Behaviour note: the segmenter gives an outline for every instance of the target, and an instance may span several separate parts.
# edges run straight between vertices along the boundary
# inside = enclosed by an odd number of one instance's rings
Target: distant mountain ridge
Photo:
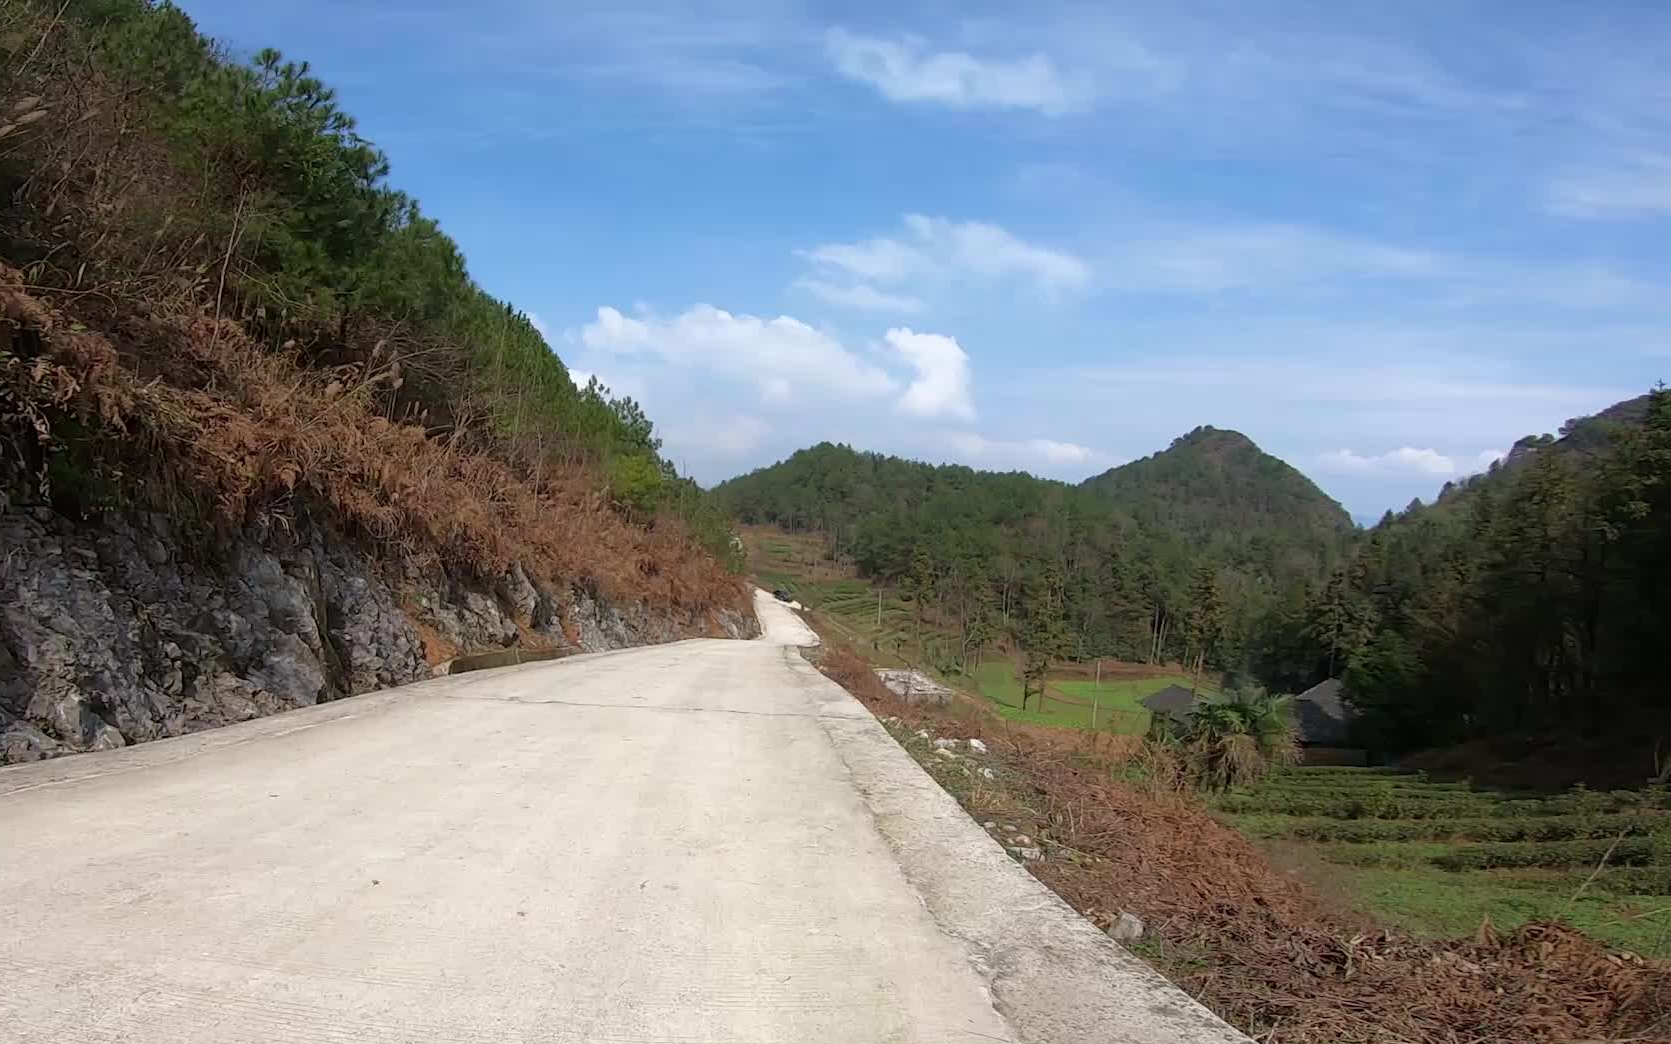
[[[1202,426],[1175,439],[1168,448],[1074,485],[1018,472],[986,472],[958,465],[935,465],[824,443],[798,451],[785,460],[720,484],[714,490],[741,520],[829,532],[841,542],[878,514],[926,513],[935,519],[1024,529],[1024,519],[1066,506],[1077,516],[1106,516],[1100,526],[1123,533],[1126,543],[1148,547],[1172,572],[1204,555],[1229,566],[1290,578],[1319,578],[1357,528],[1345,510],[1299,471],[1265,452],[1240,432]]]
[[[1569,419],[1556,434],[1525,435],[1516,441],[1506,456],[1483,473],[1455,482],[1446,482],[1435,501],[1440,504],[1449,504],[1466,491],[1509,480],[1509,476],[1522,470],[1538,458],[1547,454],[1565,457],[1605,454],[1610,446],[1613,432],[1621,428],[1639,428],[1646,423],[1652,399],[1651,395],[1645,394],[1612,405],[1592,415]]]
[[[1119,506],[1140,524],[1173,532],[1193,542],[1236,546],[1261,545],[1281,547],[1289,568],[1305,572],[1310,563],[1338,549],[1357,527],[1346,510],[1297,469],[1264,451],[1241,432],[1203,425],[1174,440],[1167,449],[1087,479],[1081,487]]]

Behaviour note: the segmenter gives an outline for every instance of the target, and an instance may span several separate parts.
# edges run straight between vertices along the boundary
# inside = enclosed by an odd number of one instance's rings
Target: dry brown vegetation
[[[302,273],[263,269],[255,258],[280,234],[305,242],[316,226],[252,158],[262,156],[254,130],[245,141],[226,131],[238,110],[223,111],[217,149],[182,147],[184,108],[159,109],[176,77],[199,74],[198,44],[183,19],[152,18],[75,26],[76,11],[27,1],[0,5],[0,54],[23,58],[0,72],[0,362],[0,485],[42,494],[65,512],[143,505],[219,531],[288,526],[301,512],[316,512],[390,561],[434,562],[491,582],[516,563],[554,588],[581,587],[622,605],[641,601],[687,630],[707,630],[715,608],[752,612],[747,586],[693,541],[688,527],[671,513],[628,509],[610,495],[605,460],[524,411],[519,380],[568,381],[541,346],[538,373],[513,370],[491,389],[477,379],[480,347],[462,332],[355,305],[339,288],[298,286]],[[413,278],[419,303],[460,292],[458,272]],[[317,150],[319,139],[296,135],[297,144],[338,163],[345,153]],[[297,131],[273,118],[259,125],[262,134]],[[389,275],[373,266],[354,277],[363,283]]]
[[[378,360],[321,371],[307,369],[292,354],[268,352],[250,343],[235,324],[205,314],[114,315],[108,332],[97,332],[29,292],[18,269],[0,265],[0,345],[12,358],[1,377],[11,408],[32,416],[38,438],[52,440],[56,416],[120,441],[124,459],[147,470],[136,485],[228,530],[282,520],[297,498],[328,506],[348,528],[391,555],[441,562],[487,579],[501,575],[515,562],[548,581],[579,581],[618,601],[644,601],[682,611],[743,604],[743,584],[712,558],[694,552],[674,523],[634,524],[612,509],[596,480],[578,468],[549,467],[537,478],[464,444],[458,432],[445,439],[430,438],[420,426],[395,422],[383,415],[384,394],[399,380],[399,362]]]
[[[822,654],[820,668],[881,715],[898,716],[908,730],[983,739],[1004,769],[997,784],[978,783],[961,797],[976,819],[1002,819],[1044,842],[1049,858],[1028,864],[1033,873],[1095,923],[1107,928],[1123,910],[1139,914],[1150,926],[1145,955],[1184,989],[1260,1041],[1311,1044],[1671,1040],[1671,963],[1611,951],[1560,924],[1529,924],[1506,936],[1483,924],[1474,938],[1436,944],[1376,926],[1315,892],[1302,878],[1281,872],[1245,837],[1216,820],[1189,794],[1169,753],[1132,738],[1098,736],[1007,721],[970,702],[943,707],[905,704],[879,684],[864,659],[837,640]]]

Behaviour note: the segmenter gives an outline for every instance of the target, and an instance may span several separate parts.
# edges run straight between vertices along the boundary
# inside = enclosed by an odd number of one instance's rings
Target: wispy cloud
[[[732,413],[715,416],[705,414],[693,420],[675,424],[662,432],[664,439],[684,452],[696,452],[723,458],[730,458],[753,453],[761,449],[773,433],[772,427],[759,417],[744,413]]]
[[[924,306],[923,300],[914,296],[884,292],[867,283],[857,283],[842,285],[815,278],[803,278],[795,281],[794,288],[804,291],[831,305],[863,312],[901,313],[908,314],[920,312]]]
[[[860,35],[836,27],[826,35],[827,52],[838,70],[850,79],[870,85],[891,100],[901,102],[932,102],[956,108],[1026,109],[1055,116],[1083,107],[1089,100],[1083,89],[1069,82],[1043,52],[1007,58],[979,57],[960,51],[934,50],[921,37],[907,36],[889,39]]]
[[[1505,456],[1504,451],[1493,449],[1482,450],[1470,455],[1449,455],[1430,448],[1403,446],[1386,452],[1366,454],[1345,448],[1328,451],[1318,455],[1316,464],[1319,471],[1336,474],[1363,474],[1399,472],[1441,477],[1485,471],[1494,463]]]
[[[1348,449],[1337,449],[1320,454],[1316,462],[1321,470],[1333,472],[1358,473],[1382,470],[1412,471],[1430,475],[1454,475],[1457,471],[1457,464],[1454,459],[1431,448],[1420,448],[1405,446],[1379,454],[1367,455]]]
[[[1085,289],[1094,278],[1090,265],[1070,252],[1027,242],[996,223],[960,221],[909,213],[904,219],[904,236],[879,237],[847,243],[827,243],[799,253],[825,272],[876,283],[897,284],[919,281],[930,283],[969,280],[988,282],[1012,279],[1021,281],[1041,291],[1055,293]]]
[[[1595,219],[1628,219],[1671,215],[1671,154],[1642,155],[1610,169],[1593,169],[1565,173],[1555,178],[1549,188],[1546,203],[1551,212],[1565,217]]]
[[[1444,274],[1452,265],[1444,258],[1428,251],[1366,241],[1301,226],[1272,224],[1184,229],[1118,246],[1108,276],[1115,288],[1134,291],[1209,292],[1306,283],[1341,277],[1431,278]]]
[[[988,467],[1026,465],[1051,467],[1084,464],[1102,457],[1096,450],[1075,443],[1044,438],[1021,440],[991,439],[973,432],[958,431],[945,434],[945,444],[961,457]]]

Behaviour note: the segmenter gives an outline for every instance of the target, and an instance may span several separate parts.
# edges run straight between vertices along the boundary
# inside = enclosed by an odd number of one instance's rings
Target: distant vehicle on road
[[[780,588],[773,591],[773,595],[778,601],[788,603],[794,600],[792,594],[786,589]]]

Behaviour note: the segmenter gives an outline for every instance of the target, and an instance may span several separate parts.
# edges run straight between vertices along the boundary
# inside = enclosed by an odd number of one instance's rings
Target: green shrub
[[[1579,790],[1555,797],[1536,799],[1508,799],[1496,795],[1445,791],[1431,792],[1338,788],[1262,788],[1229,794],[1219,798],[1218,807],[1228,813],[1271,813],[1344,819],[1430,819],[1578,815],[1596,815],[1625,812],[1643,808],[1664,808],[1664,795],[1622,791],[1608,793]]]
[[[1461,846],[1433,856],[1431,862],[1440,868],[1453,871],[1503,868],[1574,867],[1599,864],[1605,856],[1610,866],[1643,866],[1653,864],[1665,846],[1656,839],[1650,838],[1628,838],[1616,844],[1610,840],[1573,841],[1549,843],[1489,843]]]
[[[1602,891],[1616,895],[1671,895],[1671,866],[1670,865],[1629,866],[1605,870],[1590,883],[1590,889]],[[1586,872],[1581,874],[1574,874],[1570,885],[1574,891],[1583,885],[1590,875]]]

